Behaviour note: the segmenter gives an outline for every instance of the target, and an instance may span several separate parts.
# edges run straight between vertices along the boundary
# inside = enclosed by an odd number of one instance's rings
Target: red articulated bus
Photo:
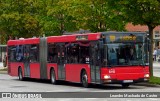
[[[99,84],[107,84],[109,83],[120,84],[124,87],[128,87],[130,84],[140,82],[148,81],[149,77],[148,48],[148,41],[146,33],[134,32],[103,32],[99,33],[95,33],[77,34],[70,35],[54,36],[38,38],[33,38],[14,40],[9,40],[7,45],[8,51],[8,74],[12,76],[18,76],[20,81],[27,77],[28,78],[47,79],[51,80],[51,83],[55,84],[58,80],[62,80],[71,82],[82,83],[83,87],[88,87],[88,85],[92,83]]]

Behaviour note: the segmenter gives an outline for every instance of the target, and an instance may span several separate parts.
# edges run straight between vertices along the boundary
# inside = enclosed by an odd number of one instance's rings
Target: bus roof
[[[40,38],[27,38],[29,39],[25,39],[13,40],[9,40],[7,44],[7,45],[11,46],[9,45],[17,45],[30,44],[38,44],[40,42]]]
[[[124,34],[128,35],[131,34],[143,36],[143,35],[147,35],[146,34],[145,32],[100,32],[96,33],[92,33],[78,34],[67,35],[57,36],[52,36],[46,37],[47,39],[47,43],[56,42],[68,42],[83,41],[88,41],[97,40],[101,38],[101,34],[104,35],[116,34],[120,34],[121,36],[121,34],[126,35]],[[40,42],[40,38],[29,38],[27,39],[11,40],[8,41],[7,45],[16,45],[31,44],[38,44]]]
[[[52,36],[46,37],[47,39],[47,43],[56,42],[70,42],[79,41],[96,40],[100,39],[100,33],[89,33],[85,34],[76,34],[68,35],[56,36]],[[16,45],[31,44],[38,44],[40,42],[40,38],[29,38],[27,39],[12,40],[7,41],[9,42],[6,44],[10,46],[11,45]]]
[[[67,35],[57,36],[53,36],[47,37],[47,41],[48,43],[55,42],[67,42],[82,41],[86,41],[90,40],[88,41],[96,40],[100,39],[100,33],[88,33],[86,34],[77,34]]]

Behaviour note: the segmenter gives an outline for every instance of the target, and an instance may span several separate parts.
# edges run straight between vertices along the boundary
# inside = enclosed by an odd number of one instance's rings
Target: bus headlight
[[[109,79],[112,78],[108,75],[104,75],[104,79]]]
[[[145,78],[149,78],[149,74],[145,74],[144,76]]]

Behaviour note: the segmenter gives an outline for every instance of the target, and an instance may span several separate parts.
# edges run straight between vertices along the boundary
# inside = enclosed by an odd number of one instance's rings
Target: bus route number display
[[[131,41],[136,41],[137,39],[137,37],[135,36],[130,36],[124,35],[126,36],[120,36],[110,35],[109,38],[111,42],[118,42]]]
[[[88,36],[86,35],[82,35],[80,36],[76,36],[76,40],[88,40]]]
[[[136,36],[121,36],[120,39],[122,41],[135,41],[136,40]]]

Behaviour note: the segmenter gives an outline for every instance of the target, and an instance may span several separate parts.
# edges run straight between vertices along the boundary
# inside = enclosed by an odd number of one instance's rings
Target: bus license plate
[[[123,80],[123,83],[132,83],[134,81],[132,80]]]

